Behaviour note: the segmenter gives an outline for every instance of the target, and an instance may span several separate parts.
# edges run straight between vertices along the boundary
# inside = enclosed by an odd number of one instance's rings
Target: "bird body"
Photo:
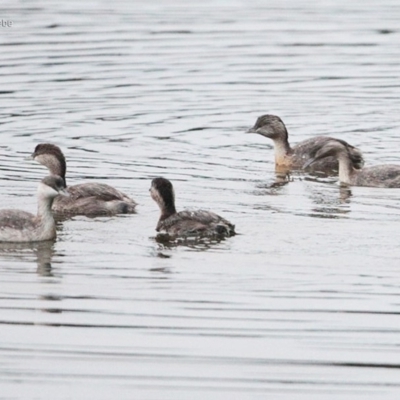
[[[352,158],[355,168],[361,168],[364,162],[362,154],[358,149],[342,140],[324,136],[317,136],[303,141],[292,147],[289,143],[287,129],[283,122],[279,117],[272,115],[263,115],[257,119],[256,124],[246,133],[258,133],[273,140],[275,151],[275,165],[277,169],[304,170],[306,165],[314,172],[337,173],[338,169],[338,161],[335,157],[329,156],[319,160],[310,166],[309,161],[314,158],[316,151],[333,140],[337,141],[348,147],[353,156]]]
[[[307,166],[311,165],[315,162],[328,156],[333,157],[338,160],[339,166],[339,181],[344,184],[355,186],[390,188],[400,188],[400,165],[390,164],[382,165],[378,165],[360,169],[354,168],[354,163],[352,160],[352,155],[348,147],[337,141],[331,141],[320,148],[316,153],[313,159],[310,159]]]
[[[38,211],[36,216],[23,210],[8,209],[0,210],[0,242],[31,242],[48,240],[56,238],[56,227],[53,215],[51,209],[54,198],[60,194],[64,195],[68,195],[64,187],[64,182],[61,177],[52,175],[45,178],[40,182],[38,189]]]
[[[177,212],[175,206],[175,197],[173,187],[169,180],[160,177],[153,179],[150,190],[152,199],[159,205],[161,215],[156,228],[157,232],[166,233],[173,237],[188,237],[192,236],[201,237],[226,237],[235,235],[235,226],[227,220],[212,212],[204,210],[186,210]]]
[[[57,213],[72,215],[83,215],[92,216],[113,215],[123,213],[134,213],[137,203],[128,196],[109,185],[101,183],[83,183],[71,186],[67,186],[67,190],[70,194],[69,198],[59,197],[53,202],[53,210]],[[36,146],[35,150],[32,156],[35,160],[48,168],[52,174],[60,175],[66,183],[66,163],[64,155],[59,147],[48,143],[44,143]]]

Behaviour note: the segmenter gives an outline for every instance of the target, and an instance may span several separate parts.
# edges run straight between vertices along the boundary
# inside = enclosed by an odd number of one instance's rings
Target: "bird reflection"
[[[0,255],[7,257],[17,258],[23,260],[30,261],[33,253],[37,266],[36,272],[39,276],[53,276],[51,269],[51,261],[55,251],[54,249],[55,241],[51,239],[50,241],[23,243],[0,242]]]
[[[267,195],[269,194],[274,195],[279,193],[282,188],[290,182],[294,180],[293,176],[291,175],[290,170],[286,169],[280,170],[275,172],[275,176],[273,180],[264,182],[257,185],[257,195]],[[261,194],[260,192],[259,188],[261,190]]]
[[[339,189],[340,196],[340,200],[342,204],[346,203],[350,203],[350,199],[352,196],[352,192],[350,188],[346,185],[341,185]]]
[[[51,262],[53,256],[55,251],[54,248],[55,241],[47,242],[49,241],[45,242],[38,243],[37,249],[33,249],[36,256],[37,267],[37,271],[38,275],[43,276],[53,276]]]
[[[325,218],[340,218],[352,211],[349,206],[352,193],[349,187],[345,185],[337,186],[337,179],[321,172],[316,172],[312,174],[305,174],[299,171],[292,171],[286,168],[281,168],[275,171],[275,176],[273,182],[265,182],[257,185],[257,189],[253,193],[258,196],[278,196],[287,193],[287,183],[296,181],[315,182],[319,185],[307,185],[308,195],[313,204],[310,211],[305,211],[301,208],[307,203],[291,205],[290,211],[286,211],[275,202],[275,206],[269,205],[264,205],[260,208],[270,210],[274,212],[288,212],[299,213],[308,215],[312,217]],[[339,189],[339,196],[337,191]]]
[[[42,301],[44,301],[49,306],[37,308],[42,312],[45,313],[57,314],[61,314],[64,311],[60,304],[59,308],[57,305],[64,299],[60,296],[56,295],[40,295],[38,298]]]
[[[293,178],[291,175],[290,170],[288,170],[284,169],[286,170],[276,171],[275,172],[275,180],[271,185],[272,188],[278,188],[284,186],[294,179]]]
[[[348,207],[352,193],[349,187],[345,186],[339,186],[339,196],[336,190],[333,191],[323,187],[319,187],[310,191],[310,197],[314,205],[315,206],[311,209],[312,213],[311,216],[322,218],[339,218],[351,212],[350,207]]]
[[[169,258],[172,256],[164,252],[181,247],[185,247],[198,252],[205,251],[215,247],[225,241],[225,238],[196,237],[171,237],[170,235],[162,233],[164,234],[158,234],[154,239],[158,245],[157,248],[157,257],[162,258]]]

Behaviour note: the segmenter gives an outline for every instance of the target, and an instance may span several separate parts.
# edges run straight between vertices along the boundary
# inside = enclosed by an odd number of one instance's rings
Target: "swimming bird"
[[[359,169],[354,168],[354,162],[352,159],[353,155],[348,147],[337,141],[333,140],[320,148],[316,153],[313,159],[308,161],[307,166],[311,165],[315,162],[328,156],[333,157],[338,160],[339,166],[339,181],[344,184],[355,186],[375,187],[386,188],[400,188],[400,165],[391,164],[371,166],[367,168]]]
[[[51,175],[42,179],[39,184],[37,193],[38,201],[38,207],[37,216],[21,210],[9,209],[0,210],[0,242],[32,242],[49,240],[56,238],[56,224],[51,209],[53,201],[59,194],[68,196],[70,194],[66,193],[64,180],[59,176]]]
[[[152,199],[157,203],[160,209],[161,213],[156,229],[157,232],[163,232],[168,234],[173,237],[214,237],[221,238],[235,235],[235,226],[227,220],[212,212],[204,210],[186,210],[177,212],[175,206],[175,199],[174,190],[171,182],[163,177],[159,177],[152,180],[150,191]]]
[[[100,183],[82,183],[71,186],[67,186],[67,190],[71,196],[67,197],[60,197],[56,198],[53,204],[53,210],[57,213],[72,215],[78,215],[95,216],[134,213],[137,203],[125,194],[121,192],[109,185]],[[58,146],[48,143],[38,144],[32,154],[32,158],[49,169],[52,174],[56,174],[62,177],[66,183],[66,163],[64,155]]]
[[[364,162],[362,154],[359,150],[342,140],[324,136],[319,136],[305,140],[292,147],[290,145],[288,139],[288,132],[282,120],[277,116],[268,114],[259,117],[254,126],[247,131],[247,133],[257,133],[273,140],[275,151],[275,165],[277,169],[287,169],[300,170],[304,169],[308,161],[314,157],[316,151],[331,140],[335,140],[347,147],[352,154],[352,158],[355,168],[361,168]],[[326,173],[336,173],[338,169],[338,161],[333,157],[327,156],[312,165],[311,170],[315,172],[320,171]]]

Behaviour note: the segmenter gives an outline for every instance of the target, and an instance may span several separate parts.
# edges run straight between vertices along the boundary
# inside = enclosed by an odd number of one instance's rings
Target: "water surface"
[[[43,167],[25,159],[39,142],[56,142],[67,155],[69,184],[90,180],[108,183],[131,195],[139,204],[136,215],[89,219],[81,216],[58,224],[58,241],[42,244],[0,247],[0,399],[112,398],[125,399],[219,399],[280,398],[285,399],[398,398],[400,390],[399,356],[399,258],[400,190],[365,188],[340,189],[335,180],[293,175],[287,185],[276,186],[271,142],[260,136],[243,134],[263,112],[279,115],[287,125],[292,143],[317,135],[334,135],[362,148],[368,165],[399,162],[399,7],[398,1],[313,2],[207,1],[197,4],[180,1],[35,1],[3,3],[1,18],[14,21],[12,28],[0,28],[1,63],[0,74],[1,89],[0,208],[16,207],[35,212],[37,182],[46,172]],[[185,246],[167,246],[154,241],[158,211],[148,192],[152,177],[163,175],[175,184],[178,208],[201,207],[215,211],[235,223],[239,235],[223,242]]]

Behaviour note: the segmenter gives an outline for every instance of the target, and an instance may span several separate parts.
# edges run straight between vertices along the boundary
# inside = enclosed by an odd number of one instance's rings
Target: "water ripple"
[[[398,229],[400,218],[399,190],[339,187],[334,179],[295,174],[275,175],[271,142],[263,137],[244,133],[262,113],[281,115],[294,143],[316,135],[333,135],[362,148],[368,165],[400,162],[397,147],[399,83],[398,19],[400,8],[396,0],[310,3],[303,0],[290,5],[275,1],[185,3],[176,0],[132,3],[126,0],[93,3],[34,0],[28,3],[4,4],[2,18],[13,21],[12,29],[0,27],[2,52],[0,125],[3,141],[0,150],[0,207],[36,211],[35,189],[46,169],[26,158],[41,141],[59,144],[67,158],[69,183],[92,181],[109,183],[130,195],[139,203],[137,215],[90,219],[79,217],[57,223],[58,241],[44,244],[0,246],[0,338],[0,379],[4,398],[58,398],[61,390],[68,397],[127,398],[261,398],[270,395],[288,399],[397,398],[399,388],[397,351],[399,346]],[[235,222],[239,235],[220,243],[162,244],[155,238],[158,209],[148,194],[151,179],[162,174],[174,182],[178,209],[205,207]]]

